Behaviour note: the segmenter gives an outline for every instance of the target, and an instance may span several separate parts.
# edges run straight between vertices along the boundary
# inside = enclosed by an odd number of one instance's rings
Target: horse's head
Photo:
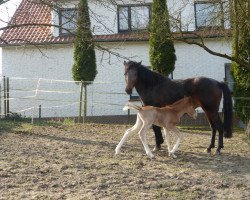
[[[138,70],[137,70],[140,65],[141,67],[141,62],[138,63],[133,61],[127,61],[129,62],[124,61],[125,71],[124,75],[125,75],[126,86],[125,90],[127,94],[131,94],[132,92],[132,90],[135,85],[137,81],[138,74]]]

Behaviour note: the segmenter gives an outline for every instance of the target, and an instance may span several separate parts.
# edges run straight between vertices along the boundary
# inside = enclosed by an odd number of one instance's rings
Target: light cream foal
[[[180,118],[186,113],[191,117],[195,119],[198,116],[193,106],[192,99],[189,97],[184,97],[184,98],[172,104],[161,108],[157,107],[149,106],[140,107],[130,103],[126,104],[123,110],[134,109],[139,111],[137,115],[137,119],[135,125],[131,128],[126,131],[123,137],[117,146],[115,150],[116,154],[119,154],[122,146],[130,134],[134,132],[138,132],[143,145],[147,155],[151,160],[154,156],[150,150],[147,143],[146,132],[153,124],[158,126],[163,127],[164,132],[168,149],[169,155],[170,156],[172,155],[173,158],[176,158],[175,152],[179,147],[182,136],[176,125],[180,122]],[[170,138],[169,131],[174,131],[177,135],[178,138],[172,150],[171,151],[170,144]]]

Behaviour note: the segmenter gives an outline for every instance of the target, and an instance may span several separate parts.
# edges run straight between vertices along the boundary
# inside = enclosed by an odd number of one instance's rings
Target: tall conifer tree
[[[86,116],[87,108],[87,85],[91,83],[94,80],[97,73],[96,64],[96,58],[95,54],[93,38],[90,25],[90,20],[87,0],[80,0],[79,5],[78,3],[77,24],[76,37],[74,41],[74,62],[72,70],[73,78],[76,81],[83,81],[82,88],[83,86],[85,90],[84,101],[84,116]],[[81,113],[81,108],[80,111]]]
[[[176,58],[174,44],[172,40],[171,39],[171,32],[170,28],[169,15],[166,0],[153,0],[152,9],[152,16],[150,30],[150,60],[152,67],[153,70],[158,72],[166,76],[167,76],[174,70]]]

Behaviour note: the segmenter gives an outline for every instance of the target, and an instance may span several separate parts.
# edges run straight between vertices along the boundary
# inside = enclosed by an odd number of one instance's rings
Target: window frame
[[[195,29],[198,30],[204,29],[209,28],[207,29],[216,28],[224,28],[224,19],[223,2],[219,0],[217,1],[195,1],[194,3],[194,7],[195,23]],[[220,18],[220,25],[216,26],[217,25],[203,26],[198,26],[197,21],[197,7],[195,7],[199,4],[219,4],[220,8],[221,13],[222,11],[222,16]]]
[[[61,32],[63,31],[62,24],[62,12],[69,11],[75,11],[77,14],[77,8],[61,8],[58,13],[59,17],[59,36],[66,36],[71,35],[73,34],[69,32],[65,33]],[[76,32],[76,30],[75,30],[71,32]]]
[[[143,29],[132,29],[131,16],[131,8],[134,7],[148,7],[149,21],[148,27],[150,25],[152,5],[152,3],[147,3],[145,4],[130,4],[118,5],[117,8],[117,14],[118,24],[117,22],[118,28],[118,33],[124,33],[140,31],[147,30],[147,28]],[[119,9],[123,7],[127,7],[128,9],[128,29],[126,30],[120,29],[120,22]]]

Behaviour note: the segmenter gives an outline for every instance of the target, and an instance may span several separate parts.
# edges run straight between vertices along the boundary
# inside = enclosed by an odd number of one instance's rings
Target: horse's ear
[[[140,65],[141,65],[142,61],[141,61],[137,64]]]
[[[124,63],[122,64],[126,65],[127,64],[125,60],[124,59]]]

